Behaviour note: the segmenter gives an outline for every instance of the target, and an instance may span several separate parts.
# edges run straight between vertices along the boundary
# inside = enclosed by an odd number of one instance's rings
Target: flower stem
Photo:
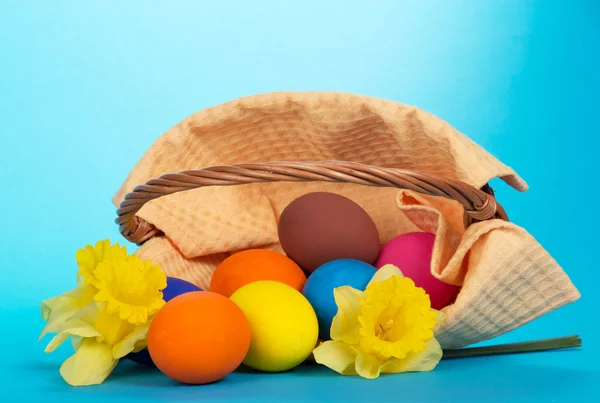
[[[524,342],[480,347],[456,349],[444,350],[442,359],[449,359],[496,355],[505,354],[523,353],[580,347],[582,344],[581,338],[577,335],[546,339]]]

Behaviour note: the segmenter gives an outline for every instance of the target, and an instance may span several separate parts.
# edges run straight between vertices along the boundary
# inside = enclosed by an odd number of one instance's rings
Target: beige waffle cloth
[[[431,267],[432,273],[441,280],[463,287],[455,303],[444,309],[448,319],[435,331],[443,348],[461,347],[498,336],[579,298],[580,294],[558,264],[528,232],[513,223],[495,220],[475,224],[464,230],[462,206],[456,201],[390,188],[377,188],[351,184],[311,183],[264,183],[225,187],[207,187],[166,196],[148,203],[138,212],[139,216],[163,231],[165,235],[151,239],[137,250],[136,254],[161,265],[169,275],[190,281],[207,290],[215,267],[233,252],[250,248],[267,248],[280,251],[277,234],[277,220],[284,207],[298,196],[311,191],[329,191],[347,196],[362,206],[376,222],[383,243],[400,234],[415,231],[425,231],[437,234]],[[161,136],[142,157],[112,200],[117,206],[134,187],[162,174],[219,165],[250,162],[343,160],[387,167],[403,168],[462,181],[479,188],[493,178],[500,177],[517,190],[526,191],[527,185],[515,172],[442,120],[417,108],[389,101],[343,93],[305,92],[283,92],[246,97],[193,114]]]

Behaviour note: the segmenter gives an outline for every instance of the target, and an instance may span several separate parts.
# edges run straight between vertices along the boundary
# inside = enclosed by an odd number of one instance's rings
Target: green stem
[[[506,354],[522,353],[544,351],[580,347],[582,344],[581,338],[576,335],[571,336],[561,337],[526,342],[514,343],[491,346],[458,349],[444,350],[442,359],[449,359]]]

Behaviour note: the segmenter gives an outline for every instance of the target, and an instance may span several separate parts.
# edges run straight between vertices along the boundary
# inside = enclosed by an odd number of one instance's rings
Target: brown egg
[[[284,209],[281,215],[278,226],[280,244],[287,255],[306,271],[310,273],[323,264],[333,260],[342,259],[355,259],[371,264],[376,260],[380,249],[379,235],[375,224],[366,211],[350,199],[333,193],[321,192],[305,194],[292,202]]]

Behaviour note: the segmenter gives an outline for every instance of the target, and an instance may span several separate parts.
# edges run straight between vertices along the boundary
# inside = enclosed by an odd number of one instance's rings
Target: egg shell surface
[[[317,268],[330,261],[341,259],[353,259],[372,264],[377,257],[380,247],[380,241],[377,227],[366,211],[355,202],[343,196],[334,193],[324,192],[315,192],[303,195],[293,201],[283,210],[278,223],[278,233],[281,246],[287,255],[304,269],[309,274]]]
[[[168,302],[175,297],[188,292],[201,291],[201,288],[185,280],[173,277],[167,277],[167,285],[163,291],[163,299]],[[126,356],[129,359],[137,363],[151,367],[156,367],[153,362],[147,349],[144,349],[136,353],[131,353]]]
[[[316,315],[308,300],[297,290],[285,284],[272,281],[259,281],[245,285],[239,289],[231,296],[231,300],[241,308],[247,318],[252,330],[250,349],[244,361],[245,365],[258,370],[268,372],[279,372],[291,369],[305,361],[311,354],[317,343],[318,335],[318,323]]]
[[[382,248],[375,264],[378,269],[388,264],[394,265],[400,269],[405,277],[412,279],[418,287],[422,288],[429,294],[432,308],[439,310],[453,303],[460,290],[460,287],[446,283],[434,277],[431,272],[431,261],[435,238],[434,234],[422,232],[415,232],[401,235],[392,239]]]
[[[242,310],[230,299],[219,294],[205,291],[186,293],[173,298],[159,311],[151,322],[147,337],[148,347],[152,360],[163,373],[173,379],[186,384],[207,384],[221,379],[233,371],[241,364],[249,349],[251,333],[250,326]]]
[[[263,249],[252,249],[235,253],[230,256],[219,265],[211,277],[210,291],[229,297],[242,286],[257,281],[276,281],[289,285],[300,292],[306,280],[306,276],[302,270],[293,260],[282,254],[271,250]]]
[[[334,289],[343,286],[349,286],[363,292],[376,271],[375,267],[361,261],[349,259],[342,259],[326,263],[315,270],[309,277],[303,288],[303,294],[311,304],[316,313],[319,324],[319,336],[323,339],[330,339],[330,330],[332,321],[338,310],[334,297]]]

